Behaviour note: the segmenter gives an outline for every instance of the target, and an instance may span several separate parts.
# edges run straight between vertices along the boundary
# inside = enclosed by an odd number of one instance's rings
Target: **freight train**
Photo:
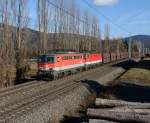
[[[97,53],[92,53],[88,52],[84,53],[68,52],[65,52],[61,53],[53,53],[42,55],[39,57],[38,62],[38,75],[40,78],[47,77],[53,79],[53,80],[59,78],[72,74],[79,71],[84,71],[95,67],[99,65],[113,62],[125,59],[128,59],[128,52],[114,53],[103,53],[105,54]]]

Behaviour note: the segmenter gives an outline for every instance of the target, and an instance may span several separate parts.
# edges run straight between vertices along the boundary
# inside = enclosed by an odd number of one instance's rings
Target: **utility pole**
[[[142,54],[142,42],[140,42],[139,51],[138,49],[139,53],[139,54],[140,59],[143,55]]]
[[[131,60],[131,44],[132,40],[131,33],[129,33],[129,37],[128,46],[129,60]]]
[[[145,47],[143,42],[142,47],[142,55],[144,58],[145,54]]]

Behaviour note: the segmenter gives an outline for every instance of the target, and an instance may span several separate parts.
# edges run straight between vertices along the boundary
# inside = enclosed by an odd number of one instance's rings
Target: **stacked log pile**
[[[128,122],[133,123],[137,122],[138,123],[150,123],[150,103],[143,103],[135,102],[131,102],[116,100],[112,100],[97,98],[95,102],[95,108],[89,108],[87,111],[87,115],[89,119],[89,123],[118,123],[122,122],[124,123]]]

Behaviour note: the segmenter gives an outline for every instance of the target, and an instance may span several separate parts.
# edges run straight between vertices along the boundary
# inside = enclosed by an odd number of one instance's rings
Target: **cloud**
[[[94,4],[98,6],[108,6],[116,4],[118,1],[119,0],[94,0]]]

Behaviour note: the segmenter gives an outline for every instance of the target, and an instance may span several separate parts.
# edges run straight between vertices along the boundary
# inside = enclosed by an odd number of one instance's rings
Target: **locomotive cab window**
[[[47,60],[47,62],[50,63],[54,63],[54,57],[49,57],[48,55]]]
[[[45,63],[47,60],[46,61],[46,57],[47,56],[43,55],[39,57],[38,61],[42,63]]]

